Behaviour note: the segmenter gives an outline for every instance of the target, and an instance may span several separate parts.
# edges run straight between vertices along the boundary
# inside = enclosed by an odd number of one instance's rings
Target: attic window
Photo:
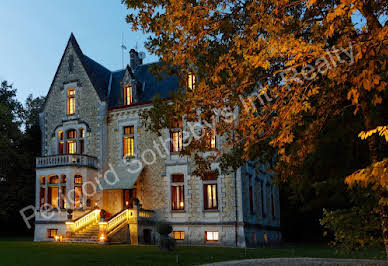
[[[67,115],[73,115],[75,112],[75,91],[73,87],[72,89],[68,89],[67,94]]]
[[[194,90],[195,88],[196,79],[193,73],[189,73],[188,75],[187,86],[189,90]]]
[[[132,90],[132,86],[130,85],[128,85],[124,87],[124,105],[126,105],[127,106],[132,104],[133,99]]]

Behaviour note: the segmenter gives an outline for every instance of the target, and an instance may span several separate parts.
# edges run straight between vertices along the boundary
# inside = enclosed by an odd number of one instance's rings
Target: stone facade
[[[125,208],[124,197],[124,189],[136,188],[136,196],[139,200],[141,208],[154,211],[153,222],[166,221],[172,225],[174,231],[184,232],[184,240],[177,240],[177,244],[238,246],[242,247],[258,245],[266,241],[277,241],[281,239],[279,228],[280,224],[279,193],[276,187],[272,185],[272,178],[269,174],[256,173],[257,165],[251,161],[232,174],[218,176],[217,180],[212,182],[217,185],[217,209],[205,210],[203,185],[210,181],[203,181],[200,177],[192,175],[193,160],[170,152],[169,130],[165,130],[162,136],[158,136],[146,130],[138,115],[152,105],[143,99],[147,91],[147,80],[140,80],[141,60],[137,61],[136,71],[129,66],[120,72],[111,72],[105,91],[101,92],[101,88],[96,88],[97,79],[101,80],[101,76],[90,68],[95,62],[83,55],[73,35],[69,41],[47,97],[46,103],[40,117],[43,136],[42,155],[50,162],[59,155],[59,131],[66,132],[70,129],[85,130],[83,156],[93,157],[97,161],[96,166],[77,164],[72,156],[63,166],[57,163],[50,166],[37,167],[36,176],[36,208],[40,209],[36,218],[35,241],[47,241],[47,229],[57,229],[60,234],[66,234],[67,209],[74,209],[73,220],[97,206],[113,215]],[[41,209],[42,194],[38,193],[42,187],[54,186],[50,184],[41,184],[42,177],[48,178],[53,175],[68,177],[65,186],[67,191],[74,189],[75,176],[83,176],[83,184],[90,183],[83,189],[82,206],[78,209],[71,204],[61,209],[49,210]],[[142,163],[142,170],[133,186],[113,189],[97,188],[108,170],[126,166],[123,160],[123,127],[134,126],[134,159]],[[122,229],[124,235],[129,233],[131,238],[144,239],[140,243],[156,243],[159,237],[153,224],[141,224],[135,229]],[[184,210],[172,210],[172,175],[183,174],[184,200]],[[113,97],[123,97],[122,88],[129,83],[133,88],[133,104],[128,106],[110,106]],[[69,88],[75,89],[75,114],[70,116],[66,114],[67,92]],[[206,235],[209,231],[218,233],[218,241],[206,241]],[[95,65],[102,74],[106,72],[100,65]],[[217,137],[217,143],[221,143],[223,138]],[[119,86],[118,91],[114,92],[114,86]],[[118,73],[122,73],[116,83]],[[132,52],[131,56],[138,54]]]

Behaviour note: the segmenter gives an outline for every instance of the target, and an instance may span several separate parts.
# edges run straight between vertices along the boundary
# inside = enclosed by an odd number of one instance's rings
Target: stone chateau
[[[146,131],[139,117],[140,112],[151,107],[151,99],[158,94],[165,98],[169,97],[169,92],[179,89],[177,77],[162,75],[161,79],[151,74],[150,67],[154,64],[143,64],[143,54],[131,49],[130,54],[130,64],[124,70],[110,71],[84,54],[72,33],[68,42],[48,93],[40,118],[42,137],[42,157],[36,158],[36,198],[35,241],[78,241],[107,243],[120,242],[133,244],[156,244],[160,238],[155,225],[160,221],[166,221],[172,225],[173,231],[170,236],[176,239],[177,244],[193,245],[254,246],[269,242],[279,241],[281,237],[279,229],[280,223],[279,193],[277,187],[273,185],[271,176],[255,170],[261,167],[251,161],[230,175],[208,175],[206,179],[192,175],[194,160],[179,155],[182,145],[182,131],[187,126],[184,121],[177,121],[174,128],[166,129],[162,137]],[[223,138],[214,134],[209,142],[209,149],[220,147]],[[187,89],[195,89],[195,77],[188,75]]]

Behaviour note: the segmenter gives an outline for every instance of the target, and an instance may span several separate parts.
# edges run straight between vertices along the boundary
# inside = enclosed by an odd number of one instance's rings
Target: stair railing
[[[70,221],[66,222],[67,231],[73,233],[82,229],[94,223],[98,223],[100,219],[100,209],[95,209],[87,213],[73,221]]]
[[[138,210],[136,209],[124,209],[112,217],[108,220],[99,222],[100,240],[102,242],[106,241],[108,236],[114,233],[125,225],[132,221],[133,222],[137,221],[138,214]]]

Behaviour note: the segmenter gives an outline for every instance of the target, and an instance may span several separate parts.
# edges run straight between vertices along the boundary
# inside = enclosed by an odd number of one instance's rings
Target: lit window
[[[67,154],[76,154],[77,152],[77,144],[76,140],[77,134],[76,130],[72,130],[74,129],[67,131],[67,137],[66,146]]]
[[[130,85],[128,85],[124,87],[124,105],[131,105],[132,103],[133,97],[132,90],[132,86]]]
[[[204,209],[207,210],[214,210],[218,209],[217,185],[217,176],[216,172],[208,172],[203,178],[204,183],[203,187],[204,203]]]
[[[182,150],[183,144],[182,126],[182,122],[181,120],[177,122],[174,122],[171,129],[170,130],[170,151],[173,152],[179,152]]]
[[[204,184],[204,206],[205,210],[217,209],[218,208],[217,203],[217,184]]]
[[[211,149],[215,149],[216,147],[216,137],[215,130],[213,129],[204,129],[206,143],[208,148]]]
[[[217,231],[206,231],[205,233],[206,241],[219,241],[219,232]]]
[[[64,134],[62,130],[61,129],[58,133],[59,147],[59,152],[57,153],[61,154],[64,154]]]
[[[59,179],[58,176],[50,176],[49,179],[49,184],[58,184],[59,183]]]
[[[188,75],[188,80],[187,85],[188,89],[193,90],[195,89],[196,78],[195,78],[194,74],[190,73]]]
[[[74,183],[77,184],[82,184],[83,180],[82,182],[82,176],[80,176],[76,175],[74,178]]]
[[[128,127],[124,127],[123,142],[123,157],[134,157],[134,126],[126,126]]]
[[[180,174],[175,174],[177,175],[172,175],[172,183],[171,187],[172,191],[172,210],[184,210],[185,205],[184,202],[184,175]]]
[[[185,234],[185,232],[183,231],[173,231],[173,238],[176,240],[184,240]]]
[[[82,176],[76,175],[74,178],[74,208],[82,208],[83,193],[82,189],[82,185],[83,179],[82,181]]]
[[[75,90],[73,89],[69,89],[67,92],[67,115],[73,115],[75,112]]]
[[[47,229],[47,238],[55,238],[56,235],[58,235],[58,229]]]
[[[40,200],[39,204],[40,208],[43,208],[46,203],[46,181],[45,176],[41,176],[40,179],[41,186],[40,187]]]

